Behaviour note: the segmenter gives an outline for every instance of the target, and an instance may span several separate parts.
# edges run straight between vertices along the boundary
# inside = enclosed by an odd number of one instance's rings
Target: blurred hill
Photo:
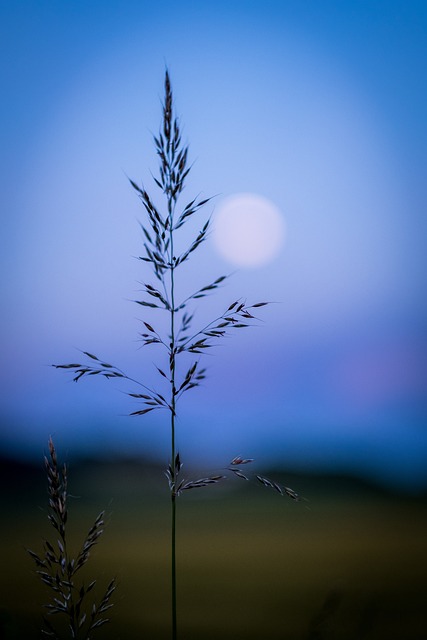
[[[65,457],[71,478],[71,485],[79,488],[90,487],[90,493],[107,493],[110,487],[115,495],[127,485],[132,488],[132,492],[141,492],[147,495],[153,492],[155,496],[167,490],[164,475],[165,466],[150,459],[138,458],[129,458],[89,459],[75,458],[68,462]],[[352,474],[325,472],[293,471],[289,472],[279,468],[261,468],[258,464],[254,463],[244,469],[253,479],[256,474],[261,474],[292,488],[303,496],[322,497],[322,499],[352,496],[366,496],[387,498],[420,499],[427,498],[427,488],[420,488],[411,492],[406,485],[400,489],[372,481]],[[14,495],[20,495],[22,499],[32,499],[36,496],[44,496],[45,477],[42,456],[38,464],[18,460],[10,457],[0,456],[0,494],[4,500],[13,499]],[[211,489],[222,494],[246,489],[243,483],[230,476],[221,486]],[[225,469],[184,468],[182,473],[186,476],[201,477],[211,473],[222,473]],[[60,463],[64,461],[59,451]]]

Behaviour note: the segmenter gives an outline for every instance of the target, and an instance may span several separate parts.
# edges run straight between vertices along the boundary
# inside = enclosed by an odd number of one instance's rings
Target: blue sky
[[[188,196],[218,194],[207,215],[229,195],[248,191],[270,199],[282,212],[288,233],[281,255],[264,267],[238,270],[223,289],[199,308],[200,320],[216,313],[235,298],[275,300],[253,332],[236,336],[207,359],[209,379],[183,402],[179,419],[179,445],[185,457],[220,462],[239,453],[292,468],[335,469],[365,474],[401,486],[427,485],[426,364],[426,120],[427,4],[389,0],[385,2],[165,2],[158,6],[143,2],[1,2],[2,152],[1,156],[3,312],[1,318],[2,360],[1,445],[4,451],[38,457],[50,433],[69,451],[104,454],[136,452],[167,457],[169,433],[164,415],[133,420],[124,415],[135,408],[114,382],[83,381],[77,385],[47,365],[75,360],[79,349],[90,350],[143,379],[153,380],[155,351],[139,350],[136,340],[141,312],[131,303],[143,274],[137,260],[141,241],[137,220],[144,215],[128,184],[126,174],[150,187],[150,172],[157,164],[150,134],[159,127],[164,68],[169,65],[178,109],[195,163],[187,187]],[[209,242],[185,273],[182,286],[191,289],[233,270]]]

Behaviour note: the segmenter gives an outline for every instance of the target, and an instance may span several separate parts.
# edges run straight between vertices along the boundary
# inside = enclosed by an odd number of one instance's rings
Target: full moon
[[[279,209],[269,200],[259,195],[248,193],[242,193],[233,195],[225,199],[219,207],[216,214],[213,235],[214,244],[220,254],[228,261],[241,267],[256,267],[268,263],[276,257],[282,246],[285,234],[285,225],[283,217]]]

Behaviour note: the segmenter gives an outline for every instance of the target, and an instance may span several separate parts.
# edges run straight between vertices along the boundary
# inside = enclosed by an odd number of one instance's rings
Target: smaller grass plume
[[[97,544],[103,532],[104,522],[104,512],[100,513],[89,530],[77,555],[73,556],[69,550],[67,534],[68,512],[67,504],[68,494],[68,472],[66,464],[59,466],[54,441],[50,438],[48,443],[49,453],[44,459],[48,486],[48,519],[54,530],[54,541],[44,540],[43,551],[40,555],[29,549],[27,551],[36,564],[36,573],[49,590],[50,596],[49,602],[44,605],[49,617],[43,615],[42,635],[59,640],[65,637],[77,640],[92,640],[93,635],[100,627],[109,622],[109,612],[113,605],[111,599],[117,586],[114,577],[109,583],[102,596],[96,599],[94,589],[97,580],[92,580],[85,584],[83,580],[79,581],[77,575],[88,562],[92,548]],[[48,619],[54,616],[61,619],[57,626]]]

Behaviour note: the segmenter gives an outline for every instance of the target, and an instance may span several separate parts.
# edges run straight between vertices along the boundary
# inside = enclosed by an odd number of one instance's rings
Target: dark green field
[[[227,480],[223,490],[216,486],[188,492],[179,501],[178,570],[180,640],[362,640],[425,640],[427,636],[427,499],[419,497],[395,496],[344,478],[285,476],[273,476],[303,494],[308,500],[296,503],[264,488],[236,479]],[[98,512],[105,507],[109,515],[105,533],[88,564],[88,578],[96,577],[103,586],[115,574],[119,583],[112,612],[112,623],[99,630],[95,638],[164,640],[169,638],[169,502],[160,470],[116,463],[71,466],[69,493],[81,497],[70,499],[70,534],[76,547]],[[23,548],[28,547],[40,552],[42,536],[53,538],[46,520],[46,497],[43,474],[2,465],[2,546],[0,622],[0,637],[6,639],[37,638],[45,590],[33,574],[33,565]]]

